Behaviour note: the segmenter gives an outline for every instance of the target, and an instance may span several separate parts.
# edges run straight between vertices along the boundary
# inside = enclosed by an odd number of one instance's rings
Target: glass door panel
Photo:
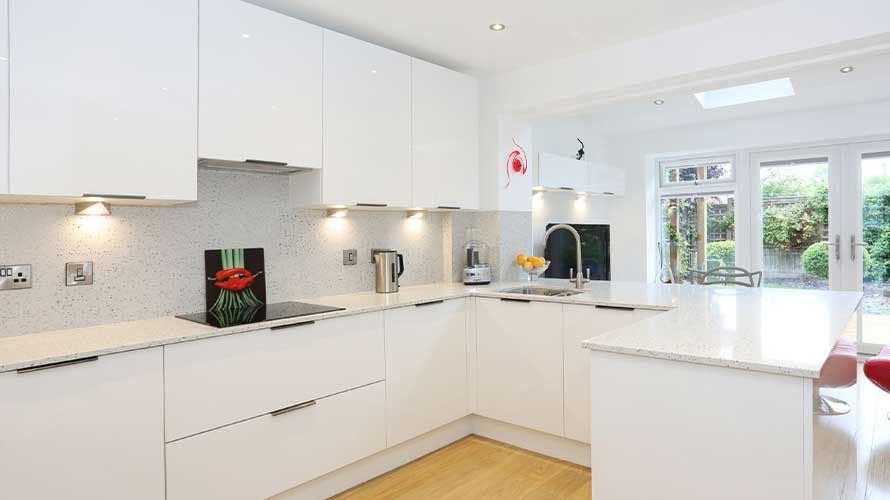
[[[660,200],[661,233],[660,237],[672,275],[674,283],[690,283],[690,270],[710,270],[718,267],[735,266],[735,200],[731,193],[706,194],[663,196]]]
[[[830,276],[839,257],[835,233],[829,231],[830,220],[829,185],[830,162],[828,156],[815,156],[759,161],[759,195],[760,258],[764,287],[826,290],[831,288]]]
[[[890,344],[890,143],[871,143],[852,146],[852,161],[855,168],[850,177],[859,180],[846,192],[851,213],[855,214],[848,224],[851,228],[847,241],[849,256],[850,276],[848,289],[863,291],[863,297],[859,335],[860,351],[865,352],[877,352],[883,345]]]

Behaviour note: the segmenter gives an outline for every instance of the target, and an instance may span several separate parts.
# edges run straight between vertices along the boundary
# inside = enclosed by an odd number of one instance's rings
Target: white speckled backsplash
[[[451,216],[486,233],[499,230],[498,213],[427,214],[422,220],[408,220],[403,212],[351,212],[346,219],[327,219],[322,211],[290,209],[288,185],[277,176],[201,170],[199,174],[199,202],[175,207],[112,207],[112,217],[74,217],[72,205],[0,204],[0,220],[10,231],[0,239],[0,264],[32,264],[33,289],[0,292],[0,308],[3,312],[0,337],[198,311],[204,309],[203,250],[212,248],[265,247],[268,296],[270,302],[369,290],[374,288],[374,271],[370,255],[371,248],[394,248],[405,254],[407,269],[401,281],[407,285],[433,283],[454,276],[451,248],[464,246],[464,230],[452,231]],[[85,260],[94,261],[96,274],[94,286],[64,287],[64,263]],[[359,265],[342,266],[342,249],[358,248]],[[530,215],[524,231],[531,240]]]

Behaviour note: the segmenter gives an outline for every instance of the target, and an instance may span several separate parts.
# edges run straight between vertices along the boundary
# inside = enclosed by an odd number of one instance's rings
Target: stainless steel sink
[[[530,286],[520,287],[498,290],[498,293],[528,295],[533,295],[553,297],[567,297],[586,292],[583,290],[558,289]]]

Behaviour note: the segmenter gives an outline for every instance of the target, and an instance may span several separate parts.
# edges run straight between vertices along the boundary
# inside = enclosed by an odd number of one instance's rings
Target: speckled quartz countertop
[[[623,282],[595,282],[587,285],[584,293],[568,297],[522,296],[526,299],[582,305],[606,305],[653,309],[664,312],[643,321],[599,335],[584,342],[584,348],[806,377],[818,377],[821,366],[862,300],[862,293],[677,286]],[[0,338],[0,372],[94,356],[258,330],[272,327],[407,306],[430,301],[472,296],[489,297],[515,297],[497,291],[526,284],[501,282],[485,286],[467,287],[457,282],[405,287],[397,294],[357,293],[335,296],[298,299],[302,301],[345,308],[341,311],[226,328],[215,328],[171,317],[136,321]],[[565,280],[541,280],[537,285],[555,288],[572,288]]]

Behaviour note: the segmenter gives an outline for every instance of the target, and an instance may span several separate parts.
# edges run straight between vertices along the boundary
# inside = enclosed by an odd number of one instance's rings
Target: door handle
[[[831,246],[833,246],[835,251],[835,257],[836,261],[840,261],[840,236],[838,233],[836,236],[835,234],[835,239],[834,243],[828,242],[826,242],[826,245]]]
[[[286,414],[295,411],[311,407],[317,404],[317,400],[311,400],[270,412],[270,416],[278,416]]]
[[[856,243],[856,236],[851,234],[850,239],[850,253],[851,261],[855,261],[856,253],[856,247],[865,247],[868,245],[864,243]]]

